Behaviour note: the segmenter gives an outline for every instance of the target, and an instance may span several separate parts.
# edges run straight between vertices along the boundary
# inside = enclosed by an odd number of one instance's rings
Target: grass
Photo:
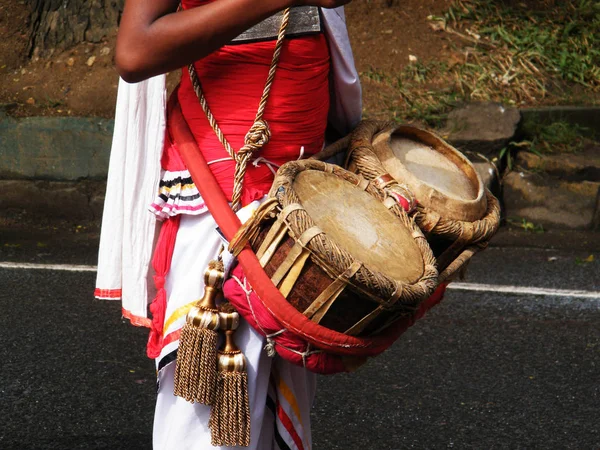
[[[585,129],[577,125],[566,122],[559,121],[546,125],[539,125],[534,128],[534,133],[531,139],[531,144],[528,149],[534,153],[539,155],[547,153],[573,153],[581,151],[585,144],[585,139],[582,135]]]
[[[535,224],[531,222],[524,218],[507,218],[507,222],[512,225],[518,227],[522,228],[524,231],[534,233],[544,233],[545,231],[541,224]]]
[[[576,153],[582,151],[586,143],[591,140],[583,135],[589,134],[589,130],[576,124],[563,121],[557,121],[549,124],[537,123],[529,123],[527,130],[528,135],[523,140],[516,142],[510,142],[507,147],[502,148],[495,160],[498,161],[504,159],[508,170],[512,170],[513,166],[513,154],[520,150],[525,150],[542,157],[549,154],[564,153]]]
[[[456,0],[443,16],[429,18],[433,29],[452,37],[452,51],[461,58],[451,63],[435,62],[426,63],[416,62],[409,64],[400,74],[386,74],[373,69],[361,74],[368,79],[386,84],[396,90],[406,104],[390,107],[390,111],[397,120],[415,120],[437,127],[450,109],[458,103],[473,101],[494,101],[520,106],[544,103],[557,104],[571,104],[576,93],[593,94],[600,94],[600,2],[589,0],[567,1],[539,0],[543,7],[531,8],[527,3],[499,2],[495,0]]]

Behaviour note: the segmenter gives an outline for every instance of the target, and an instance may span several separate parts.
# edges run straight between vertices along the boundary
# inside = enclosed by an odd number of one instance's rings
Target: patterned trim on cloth
[[[158,219],[163,220],[182,214],[193,215],[200,215],[208,210],[198,190],[193,182],[189,171],[186,170],[182,171],[165,171],[163,176],[160,181],[158,194],[154,202],[149,206],[150,211],[158,217]]]
[[[131,324],[135,326],[142,327],[150,328],[152,323],[151,319],[138,316],[135,315],[123,308],[122,309],[122,316],[130,321]]]
[[[106,289],[96,288],[94,292],[94,298],[101,300],[121,300],[122,296],[122,289]]]

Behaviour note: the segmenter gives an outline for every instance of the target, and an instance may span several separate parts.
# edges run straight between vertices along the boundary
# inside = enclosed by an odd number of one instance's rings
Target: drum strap
[[[306,248],[309,242],[317,236],[324,233],[321,229],[315,226],[313,226],[305,231],[298,239],[284,260],[271,278],[274,285],[279,286],[283,279],[292,268],[297,261],[302,261],[302,264],[298,264],[301,268],[311,252]],[[295,278],[287,283],[288,287],[287,294],[290,291],[299,274],[299,270],[298,269]],[[283,296],[288,295],[284,292],[282,292]]]
[[[268,264],[277,248],[287,232],[287,228],[285,226],[285,221],[292,212],[304,209],[299,203],[294,203],[287,206],[282,210],[277,219],[270,229],[258,250],[256,254],[260,261],[261,266],[264,267]]]
[[[397,303],[401,296],[403,292],[402,285],[398,285],[398,287],[390,299],[388,299],[386,303],[379,306],[349,329],[344,333],[351,335],[358,335],[382,313],[387,309],[391,309],[393,305]]]

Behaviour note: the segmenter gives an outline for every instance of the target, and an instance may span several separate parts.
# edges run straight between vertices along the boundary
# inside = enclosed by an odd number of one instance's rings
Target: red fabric
[[[186,167],[173,142],[171,134],[169,121],[167,119],[167,127],[165,135],[165,140],[161,160],[161,167],[166,170],[174,172],[186,170]],[[176,101],[177,91],[175,91],[169,100],[169,103]]]
[[[122,289],[106,289],[96,288],[94,292],[94,296],[97,298],[102,299],[111,299],[120,300],[122,297]]]
[[[180,216],[175,216],[163,222],[153,257],[152,263],[155,273],[154,277],[154,282],[157,289],[157,294],[150,306],[150,310],[152,314],[151,328],[147,345],[147,354],[149,358],[156,358],[159,356],[163,346],[163,331],[166,307],[167,302],[165,286],[165,278],[170,268],[176,239],[177,232],[179,228]]]
[[[135,315],[129,311],[122,307],[122,316],[130,321],[131,324],[135,326],[142,327],[151,328],[152,324],[152,320],[145,317],[142,317]]]
[[[322,150],[329,107],[329,54],[325,36],[320,34],[285,40],[278,68],[267,106],[265,117],[271,129],[271,140],[257,155],[279,165],[290,160],[298,159],[302,145],[306,156]],[[267,77],[275,46],[273,41],[225,46],[194,64],[209,106],[224,134],[236,151],[243,146],[245,136],[253,123]],[[187,69],[183,69],[180,89],[177,94],[182,111],[205,158],[209,162],[229,157],[210,126],[193,90]],[[246,174],[242,199],[243,205],[262,197],[269,191],[274,175],[264,163],[257,167],[249,166]],[[216,163],[210,166],[228,200],[231,200],[235,163],[230,160]],[[210,2],[197,0],[193,1],[183,1],[183,7],[187,9],[205,4]]]
[[[234,305],[236,309],[248,322],[251,326],[264,336],[277,334],[273,339],[276,343],[275,350],[285,359],[299,366],[305,366],[310,370],[317,373],[326,374],[345,372],[346,369],[340,358],[323,352],[315,353],[303,359],[301,354],[310,350],[308,342],[299,336],[289,331],[278,334],[281,330],[285,328],[265,306],[253,289],[248,300],[245,290],[239,285],[235,279],[231,278],[224,283],[224,296]],[[247,282],[243,269],[239,265],[233,269],[231,275],[243,282],[247,290],[251,289]]]

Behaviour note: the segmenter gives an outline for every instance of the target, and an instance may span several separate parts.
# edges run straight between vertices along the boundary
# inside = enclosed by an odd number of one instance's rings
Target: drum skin
[[[327,236],[372,270],[383,273],[392,278],[403,282],[414,283],[423,275],[423,262],[419,249],[407,228],[399,224],[396,216],[379,201],[356,186],[340,178],[326,172],[316,171],[305,171],[298,174],[294,182],[293,187],[303,206],[314,222],[325,232]]]

